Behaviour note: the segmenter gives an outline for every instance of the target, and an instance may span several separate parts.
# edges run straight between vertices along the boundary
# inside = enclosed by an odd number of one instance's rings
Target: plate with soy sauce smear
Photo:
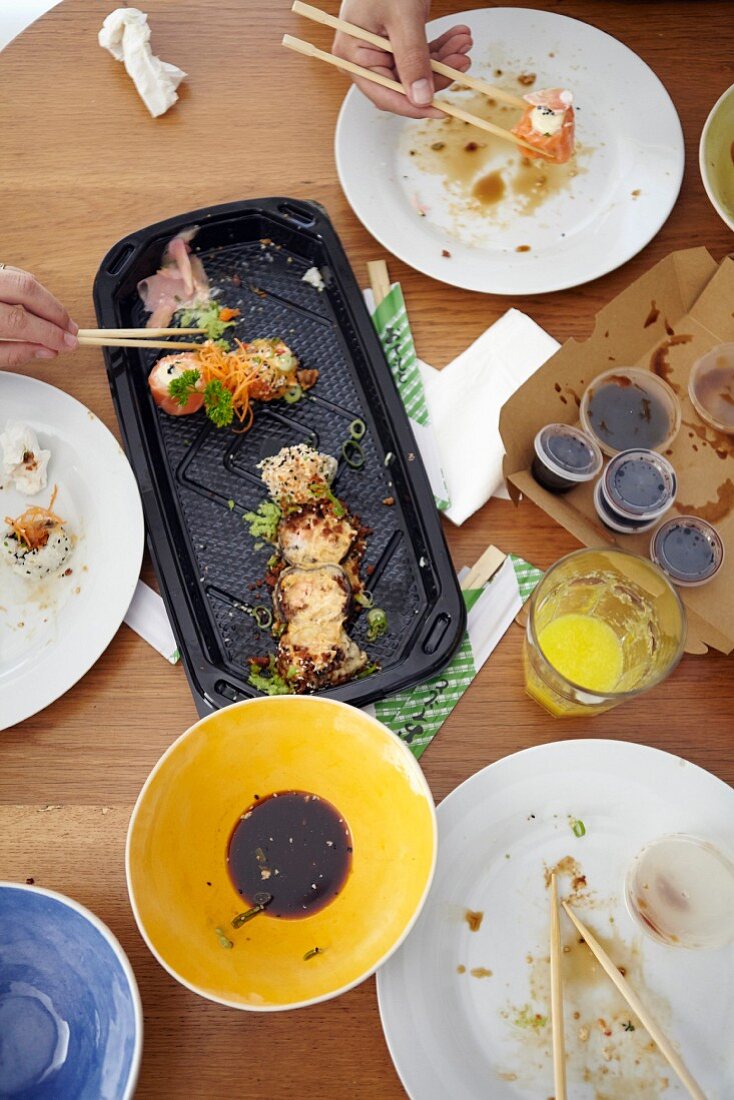
[[[565,164],[550,164],[531,158],[511,142],[451,117],[413,121],[379,112],[355,87],[348,92],[340,113],[335,142],[337,169],[346,198],[368,231],[388,250],[413,267],[442,282],[480,292],[509,295],[550,292],[586,283],[620,266],[646,246],[664,224],[678,196],[684,168],[683,136],[677,112],[664,86],[645,62],[619,41],[592,26],[552,12],[506,7],[492,7],[460,13],[474,36],[471,74],[518,97],[548,88],[571,90],[576,114],[576,154]],[[520,121],[520,109],[455,85],[438,96],[506,130]],[[428,38],[436,37],[458,22],[454,14],[430,22]]]
[[[597,938],[675,1048],[707,1100],[727,1100],[734,1095],[734,1050],[729,1037],[734,1001],[734,957],[731,950],[734,916],[721,900],[733,896],[731,861],[734,851],[734,791],[715,776],[677,756],[642,745],[602,739],[583,739],[543,745],[508,756],[472,776],[443,800],[437,810],[440,846],[435,878],[422,913],[404,945],[377,974],[378,1002],[388,1048],[407,1095],[414,1100],[543,1100],[554,1095],[549,972],[550,878],[555,871],[559,894]],[[562,911],[561,915],[568,1096],[574,1100],[685,1100],[689,1095]],[[627,905],[628,874],[653,847],[659,858],[646,863],[651,877],[634,876],[647,898],[656,934]],[[656,843],[672,836],[697,840],[702,858],[680,859]],[[715,857],[720,868],[714,891],[708,871]],[[682,942],[720,944],[688,950]]]
[[[432,878],[437,853],[434,803],[421,769],[407,747],[379,722],[345,703],[320,698],[283,696],[250,700],[227,707],[200,721],[178,739],[156,765],[141,792],[130,820],[126,858],[128,889],[137,925],[155,957],[179,982],[201,996],[227,1006],[251,1011],[274,1011],[307,1006],[339,995],[368,977],[402,942],[420,912]]]

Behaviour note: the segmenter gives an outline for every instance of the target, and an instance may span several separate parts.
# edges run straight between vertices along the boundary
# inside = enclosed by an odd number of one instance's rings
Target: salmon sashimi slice
[[[575,124],[572,93],[564,89],[547,89],[527,94],[523,97],[528,104],[522,117],[518,124],[510,131],[534,147],[535,153],[525,149],[527,157],[542,156],[549,161],[560,164],[568,162],[574,153],[575,137]]]

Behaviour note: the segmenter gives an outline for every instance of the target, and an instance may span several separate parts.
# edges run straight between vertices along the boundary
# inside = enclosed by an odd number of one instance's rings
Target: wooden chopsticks
[[[204,334],[207,329],[193,327],[189,328],[154,328],[84,329],[78,329],[78,337],[120,337],[127,338],[131,337],[152,338],[183,335]]]
[[[122,328],[120,329],[80,329],[77,335],[80,346],[123,347],[139,347],[163,350],[195,350],[200,348],[202,344],[191,341],[172,340],[166,341],[155,338],[167,336],[176,336],[192,334],[204,334],[205,328]]]
[[[506,561],[506,555],[493,545],[489,545],[461,581],[460,586],[463,591],[484,587]]]
[[[359,39],[388,52],[394,52],[394,48],[388,39],[322,11],[314,6],[295,0],[290,9],[295,13],[316,22]],[[489,97],[505,102],[520,109],[524,109],[527,105],[523,99],[478,78],[473,77],[433,59],[431,65],[432,70],[464,86],[483,93]]]
[[[319,49],[309,42],[285,34],[281,42],[284,46],[302,54],[325,62],[350,73],[404,95],[408,95],[402,85],[391,79]],[[541,151],[508,130],[475,116],[447,101],[434,98],[431,103],[433,107],[444,113],[517,145],[536,154],[546,155]]]
[[[585,927],[565,900],[560,904],[599,963],[616,987],[682,1083],[690,1095],[695,1100],[706,1100],[705,1095],[684,1064],[682,1059],[637,995],[591,932]]]
[[[561,963],[562,956],[556,873],[552,873],[551,878],[550,949],[551,1017],[554,1078],[554,1100],[567,1100],[564,1024],[563,1017],[563,993]]]

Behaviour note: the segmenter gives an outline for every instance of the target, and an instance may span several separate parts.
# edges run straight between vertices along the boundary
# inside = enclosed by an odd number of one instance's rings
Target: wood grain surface
[[[320,200],[329,211],[360,279],[367,260],[386,256],[349,210],[337,182],[332,149],[335,120],[346,85],[340,74],[279,48],[283,32],[303,35],[327,49],[330,35],[293,17],[285,0],[148,0],[156,52],[189,72],[178,105],[160,120],[151,120],[124,72],[96,43],[96,33],[113,1],[66,0],[0,54],[0,259],[33,270],[65,302],[80,325],[95,324],[90,291],[98,263],[113,242],[141,225],[199,206],[276,193]],[[403,1094],[382,1038],[372,980],[338,1000],[294,1014],[255,1015],[226,1010],[198,998],[171,979],[151,957],[136,930],[125,891],[123,844],[131,805],[151,767],[171,741],[197,717],[182,670],[168,665],[124,626],[95,668],[58,703],[0,736],[0,878],[38,883],[68,893],[96,911],[122,941],[137,974],[145,1010],[145,1047],[139,1097],[312,1097],[397,1098]],[[403,283],[420,355],[437,366],[445,364],[512,304],[526,311],[560,340],[589,334],[595,310],[670,250],[704,243],[718,260],[732,247],[732,237],[707,202],[697,168],[698,137],[711,104],[734,79],[734,18],[726,2],[561,1],[540,6],[585,20],[620,38],[652,66],[673,95],[685,131],[687,164],[681,196],[666,226],[641,255],[607,277],[566,293],[509,300],[444,287],[391,259],[390,270]],[[476,770],[506,754],[540,743],[590,735],[644,742],[685,756],[728,781],[734,781],[732,661],[717,654],[685,658],[672,678],[648,696],[592,721],[553,720],[523,695],[519,628],[511,629],[422,760],[436,801]],[[490,541],[545,567],[576,544],[534,506],[493,501],[459,530],[446,526],[456,566],[473,562]],[[81,399],[117,433],[100,350],[88,349],[28,371]],[[473,4],[435,2],[436,16]]]

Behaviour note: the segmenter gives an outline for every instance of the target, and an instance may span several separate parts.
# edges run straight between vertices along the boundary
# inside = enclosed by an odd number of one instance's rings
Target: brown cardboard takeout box
[[[577,423],[579,399],[587,385],[599,374],[616,366],[636,366],[654,370],[676,390],[682,407],[682,426],[667,454],[678,475],[678,496],[671,514],[695,514],[715,524],[726,546],[727,561],[715,579],[700,588],[678,588],[688,613],[689,627],[686,651],[703,653],[708,645],[728,654],[734,647],[734,585],[730,576],[734,563],[734,438],[711,429],[699,418],[688,397],[687,384],[691,363],[716,344],[734,341],[734,262],[727,258],[719,266],[703,247],[671,253],[598,312],[593,335],[583,343],[570,339],[502,408],[499,427],[506,452],[504,471],[514,501],[526,495],[587,546],[617,544],[647,556],[651,534],[617,535],[600,524],[592,500],[593,485],[584,485],[564,495],[553,495],[538,484],[530,474],[535,433],[549,422]]]

